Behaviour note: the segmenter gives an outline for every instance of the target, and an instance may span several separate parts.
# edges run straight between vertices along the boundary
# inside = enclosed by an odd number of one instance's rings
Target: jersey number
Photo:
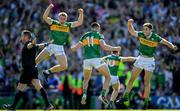
[[[89,37],[89,36],[85,39],[87,39],[88,45],[89,47],[94,45],[94,37],[93,36]]]

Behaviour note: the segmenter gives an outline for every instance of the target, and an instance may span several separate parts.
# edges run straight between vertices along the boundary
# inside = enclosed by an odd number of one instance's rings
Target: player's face
[[[100,32],[100,29],[102,28],[98,27],[97,30],[98,31]]]
[[[120,55],[120,54],[119,50],[116,54],[116,55]]]
[[[147,27],[148,26],[143,26],[143,31],[145,35],[145,36],[149,36],[152,31],[153,30]]]
[[[27,36],[23,35],[21,35],[21,41],[24,43],[26,43],[29,39]]]
[[[100,27],[96,27],[96,29],[95,30],[99,32],[100,32]]]
[[[112,51],[112,53],[118,56],[120,55],[120,52],[118,51],[114,53]]]
[[[67,16],[61,15],[60,15],[58,20],[59,20],[60,23],[63,24],[67,21]]]
[[[25,39],[24,35],[21,35],[21,40],[24,44],[25,40]]]

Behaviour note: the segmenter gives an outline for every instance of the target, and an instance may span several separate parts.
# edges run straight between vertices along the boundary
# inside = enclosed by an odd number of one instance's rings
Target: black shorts
[[[31,84],[32,79],[38,79],[38,72],[37,68],[34,68],[30,70],[28,69],[29,70],[25,69],[24,69],[20,78],[20,81],[19,82],[23,84]]]

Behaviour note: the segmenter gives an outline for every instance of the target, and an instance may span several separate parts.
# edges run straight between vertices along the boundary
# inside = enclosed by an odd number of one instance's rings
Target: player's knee
[[[114,88],[114,91],[119,93],[119,89],[118,88]]]
[[[111,80],[111,76],[108,74],[104,76],[105,78],[105,79],[110,81]]]
[[[67,64],[65,65],[64,66],[64,70],[68,69],[68,64]]]
[[[83,81],[85,82],[89,80],[89,77],[84,77]]]
[[[66,63],[62,64],[58,67],[60,67],[64,70],[66,70],[68,68],[68,64]]]
[[[116,92],[119,93],[120,93],[120,90],[117,89]]]
[[[83,79],[83,84],[86,84],[88,81],[88,79]]]

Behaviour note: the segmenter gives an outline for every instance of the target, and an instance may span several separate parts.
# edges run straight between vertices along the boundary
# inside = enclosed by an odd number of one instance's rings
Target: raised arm
[[[136,60],[138,58],[136,57],[121,57],[121,61],[124,62],[131,62],[132,60],[132,62]]]
[[[103,50],[108,51],[120,51],[121,49],[121,47],[120,46],[116,47],[111,46],[107,44],[106,44],[104,40],[100,40],[100,45]]]
[[[47,24],[51,25],[52,24],[52,20],[49,16],[48,18],[50,11],[54,6],[53,4],[50,4],[46,10],[45,11],[43,15],[43,18]]]
[[[138,37],[137,31],[135,31],[133,24],[134,20],[133,19],[129,19],[128,22],[128,30],[130,34],[136,37]]]
[[[161,38],[163,39],[159,42],[165,45],[171,49],[176,51],[177,50],[177,46],[174,45],[170,42],[165,39]]]
[[[76,50],[80,48],[83,47],[83,44],[80,40],[79,42],[72,46],[71,45],[71,49],[73,52],[78,51]]]
[[[84,14],[82,13],[84,13],[83,9],[78,9],[79,15],[78,20],[73,22],[72,25],[72,27],[77,27],[83,24]]]

